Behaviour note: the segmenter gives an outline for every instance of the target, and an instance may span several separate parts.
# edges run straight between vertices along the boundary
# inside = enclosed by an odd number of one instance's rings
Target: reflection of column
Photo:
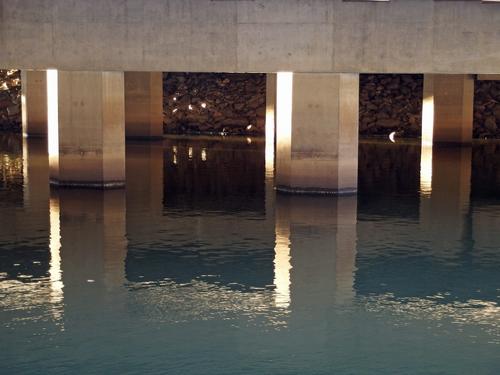
[[[333,303],[345,303],[354,296],[353,285],[355,273],[357,201],[356,197],[326,198],[283,196],[277,195],[276,200],[276,236],[275,275],[278,303],[291,302],[292,310],[300,312],[302,310],[315,311],[314,315],[320,314]],[[288,289],[292,295],[285,296]]]
[[[277,114],[276,185],[278,190],[296,193],[331,193],[336,194],[355,193],[357,189],[358,153],[358,132],[359,74],[306,74],[278,73],[277,82]]]
[[[60,189],[57,193],[60,210],[61,262],[63,276],[65,299],[67,298],[67,293],[77,289],[81,289],[90,283],[96,283],[98,287],[103,285],[109,288],[122,286],[125,280],[124,272],[127,244],[125,236],[125,192],[121,190],[113,190],[107,191],[93,190]],[[71,298],[77,298],[76,292]]]
[[[464,229],[464,217],[468,211],[470,203],[471,179],[471,160],[472,150],[468,147],[446,148],[435,147],[422,153],[422,162],[427,167],[420,167],[426,172],[421,177],[421,186],[431,188],[421,192],[420,216],[421,222],[433,243],[432,249],[443,251],[441,255],[450,256],[449,251],[461,251],[455,242],[461,240]],[[428,169],[432,163],[432,169]]]
[[[128,143],[126,147],[127,160],[126,161],[126,170],[127,182],[126,186],[127,208],[127,232],[133,240],[139,236],[144,240],[151,238],[149,234],[153,232],[158,216],[161,216],[163,208],[164,176],[164,153],[163,142],[139,142],[135,143]]]
[[[42,231],[47,231],[49,227],[49,215],[48,211],[49,207],[49,172],[47,148],[47,140],[39,138],[23,138],[23,199],[24,213],[21,224],[23,233],[35,236]]]
[[[24,206],[31,207],[36,211],[43,210],[46,215],[49,199],[49,168],[47,148],[47,139],[24,139],[23,141],[23,184]]]

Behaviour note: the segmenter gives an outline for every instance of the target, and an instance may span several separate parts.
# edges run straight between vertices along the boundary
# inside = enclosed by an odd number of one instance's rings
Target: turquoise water
[[[127,189],[113,191],[49,190],[44,142],[0,135],[0,373],[13,374],[492,374],[500,374],[500,156],[500,143],[478,143],[471,149],[452,149],[423,153],[415,143],[361,142],[360,150],[359,193],[357,197],[299,197],[274,194],[271,168],[266,166],[263,141],[173,138],[161,143],[131,143],[127,145]]]

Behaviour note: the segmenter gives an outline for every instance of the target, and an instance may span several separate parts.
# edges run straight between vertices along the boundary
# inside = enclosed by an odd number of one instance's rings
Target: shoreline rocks
[[[164,73],[163,77],[164,87],[164,132],[172,134],[214,134],[260,136],[265,135],[266,78],[265,74],[223,74],[201,73]]]
[[[266,74],[181,73],[163,73],[164,103],[164,132],[168,134],[191,134],[261,136],[265,135]],[[360,74],[359,131],[360,136],[366,138],[386,138],[391,132],[396,132],[398,137],[417,138],[421,136],[421,114],[423,90],[423,74]],[[473,138],[488,138],[500,138],[500,81],[475,81]],[[0,130],[17,132],[21,132],[21,83],[19,70],[0,70]]]
[[[20,70],[0,70],[0,130],[6,131],[21,132],[21,91]]]

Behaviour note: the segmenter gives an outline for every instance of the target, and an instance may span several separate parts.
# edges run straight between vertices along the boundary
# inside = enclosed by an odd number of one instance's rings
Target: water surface
[[[263,141],[173,137],[161,143],[127,143],[127,189],[103,191],[48,188],[46,149],[43,141],[0,135],[0,368],[2,373],[45,374],[81,373],[88,374],[166,374],[496,374],[500,373],[500,143],[478,143],[472,148],[423,151],[414,143],[361,142],[360,151],[359,193],[357,197],[302,197],[274,194],[272,172],[266,165]]]

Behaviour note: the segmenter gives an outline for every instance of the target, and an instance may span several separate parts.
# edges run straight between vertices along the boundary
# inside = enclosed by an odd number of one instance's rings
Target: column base
[[[51,179],[49,182],[51,186],[61,188],[74,188],[97,189],[119,189],[125,187],[125,181],[118,181],[96,182],[84,182],[80,181],[76,182],[70,181],[62,181]]]
[[[286,194],[303,195],[321,195],[340,196],[357,195],[357,188],[328,189],[322,188],[313,188],[291,187],[279,185],[275,187],[277,192]]]

